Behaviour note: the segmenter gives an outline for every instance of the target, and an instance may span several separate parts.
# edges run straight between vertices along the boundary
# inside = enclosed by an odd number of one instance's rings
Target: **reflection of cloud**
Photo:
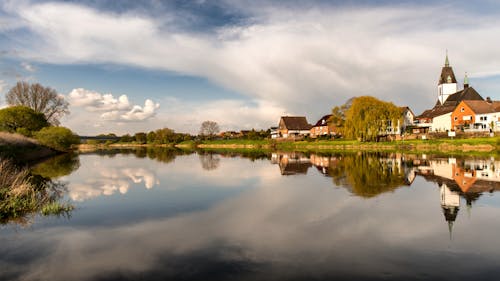
[[[44,258],[35,259],[17,267],[25,279],[38,278],[44,280],[86,280],[119,273],[129,276],[154,274],[153,280],[169,279],[163,277],[183,273],[184,268],[195,268],[203,273],[204,265],[231,267],[243,263],[262,265],[264,270],[253,268],[258,275],[250,280],[266,280],[265,275],[271,271],[278,274],[285,272],[290,275],[278,279],[299,279],[294,277],[313,272],[319,276],[331,274],[355,276],[360,278],[378,276],[390,272],[393,280],[397,277],[414,276],[415,272],[422,269],[435,275],[449,277],[455,274],[456,267],[466,266],[471,269],[495,266],[500,245],[488,243],[489,247],[481,247],[481,259],[454,258],[453,269],[440,263],[444,257],[449,257],[449,244],[442,242],[448,235],[436,198],[438,191],[419,181],[410,196],[405,192],[384,195],[384,204],[380,204],[375,200],[366,200],[348,196],[344,190],[334,189],[320,177],[293,178],[284,177],[263,184],[206,210],[164,219],[153,220],[122,226],[110,226],[79,229],[59,227],[50,230],[41,239],[37,233],[27,233],[38,243],[47,247]],[[480,245],[474,234],[479,229],[463,227],[454,247],[454,254],[475,252]],[[488,227],[488,231],[480,232],[485,241],[494,241],[500,227],[487,222],[500,212],[494,208],[485,208],[477,221]],[[17,246],[16,250],[22,252],[31,250],[29,242]],[[206,253],[210,257],[196,260],[198,253]],[[183,267],[175,267],[175,261],[181,259]]]
[[[73,200],[78,201],[82,201],[103,195],[109,196],[115,194],[117,191],[123,194],[127,193],[130,187],[131,182],[138,184],[139,183],[144,183],[144,185],[147,189],[151,189],[155,184],[159,184],[159,180],[157,180],[155,174],[152,172],[143,168],[127,168],[121,169],[100,167],[100,172],[96,173],[97,178],[88,179],[81,183],[72,183],[69,188],[69,197]]]

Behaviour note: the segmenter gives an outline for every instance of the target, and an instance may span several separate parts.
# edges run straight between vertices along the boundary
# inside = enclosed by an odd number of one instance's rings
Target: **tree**
[[[174,142],[174,138],[175,134],[174,130],[167,128],[163,128],[155,131],[156,137],[156,142],[162,144],[167,144],[173,142]]]
[[[51,148],[61,151],[68,151],[72,145],[80,143],[80,138],[69,129],[64,127],[45,127],[35,134],[35,138],[42,144]]]
[[[379,133],[387,128],[388,123],[396,124],[401,118],[401,110],[392,103],[382,101],[370,96],[361,96],[353,99],[351,105],[345,114],[345,123],[343,131],[344,135],[348,138],[357,138],[363,141],[370,141],[377,140]]]
[[[154,131],[150,131],[147,135],[147,143],[154,143],[156,140],[156,133]]]
[[[43,128],[49,126],[49,124],[43,114],[35,112],[34,110],[28,107],[24,106],[13,106],[0,110],[0,131],[7,131],[12,133],[17,132],[27,136],[31,136],[33,132],[38,131]]]
[[[204,121],[201,125],[199,135],[207,137],[211,137],[218,133],[220,129],[217,123],[213,121]]]
[[[144,144],[147,142],[147,137],[146,133],[142,132],[139,132],[134,135],[135,141],[139,143]]]
[[[27,106],[36,112],[44,114],[48,122],[54,125],[60,125],[59,119],[64,115],[69,113],[68,108],[68,102],[65,101],[63,96],[58,94],[55,90],[49,87],[45,87],[38,83],[32,84],[22,81],[24,82],[18,82],[14,87],[10,89],[6,95],[6,101],[10,106],[19,105]]]

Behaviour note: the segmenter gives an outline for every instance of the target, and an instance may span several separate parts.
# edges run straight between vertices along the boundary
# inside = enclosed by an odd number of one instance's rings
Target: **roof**
[[[282,116],[281,119],[288,130],[309,130],[312,126],[307,122],[306,117],[300,116]]]
[[[443,115],[449,113],[453,112],[456,107],[455,105],[451,106],[442,106],[438,105],[433,108],[425,111],[420,115],[416,117],[419,118],[432,118]]]
[[[406,111],[412,112],[411,113],[414,117],[415,115],[412,110],[411,110],[409,106],[403,106],[399,107],[403,115]]]
[[[327,126],[328,119],[333,115],[329,114],[324,116],[320,119],[319,119],[313,127],[326,126]]]
[[[448,77],[452,78],[451,79],[451,83],[457,83],[452,67],[448,66],[444,66],[442,69],[441,75],[440,76],[438,85],[445,84],[443,83],[448,83]]]
[[[477,100],[464,100],[463,102],[469,106],[475,114],[484,114],[497,112],[497,111],[494,104],[493,103],[489,103],[485,101]]]
[[[466,100],[479,100],[484,101],[484,100],[480,94],[472,87],[468,87],[451,95],[447,98],[443,105],[446,106],[454,105],[458,105],[461,101]]]

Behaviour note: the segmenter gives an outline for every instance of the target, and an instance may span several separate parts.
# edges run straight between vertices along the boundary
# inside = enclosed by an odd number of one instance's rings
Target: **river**
[[[64,185],[60,200],[71,204],[76,208],[68,214],[59,216],[29,215],[23,220],[3,222],[0,229],[0,280],[351,280],[498,280],[500,273],[500,193],[500,158],[360,153],[331,154],[246,152],[242,153],[187,152],[168,149],[139,149],[131,150],[105,150],[52,159],[35,167],[32,172]]]

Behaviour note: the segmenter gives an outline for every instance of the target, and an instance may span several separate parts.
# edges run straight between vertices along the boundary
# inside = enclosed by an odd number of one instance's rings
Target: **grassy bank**
[[[394,152],[398,151],[413,152],[426,152],[455,153],[486,153],[498,154],[500,149],[500,137],[491,137],[486,138],[460,139],[413,140],[407,141],[379,142],[363,142],[352,140],[333,140],[291,141],[255,140],[219,140],[203,141],[198,143],[192,142],[187,142],[177,145],[181,147],[189,146],[204,149],[254,149],[294,151],[375,151]]]
[[[4,132],[0,132],[0,158],[4,158],[13,159],[16,163],[23,164],[34,162],[56,155],[60,152],[42,145],[34,139],[28,138],[22,135],[18,134],[13,134]]]

